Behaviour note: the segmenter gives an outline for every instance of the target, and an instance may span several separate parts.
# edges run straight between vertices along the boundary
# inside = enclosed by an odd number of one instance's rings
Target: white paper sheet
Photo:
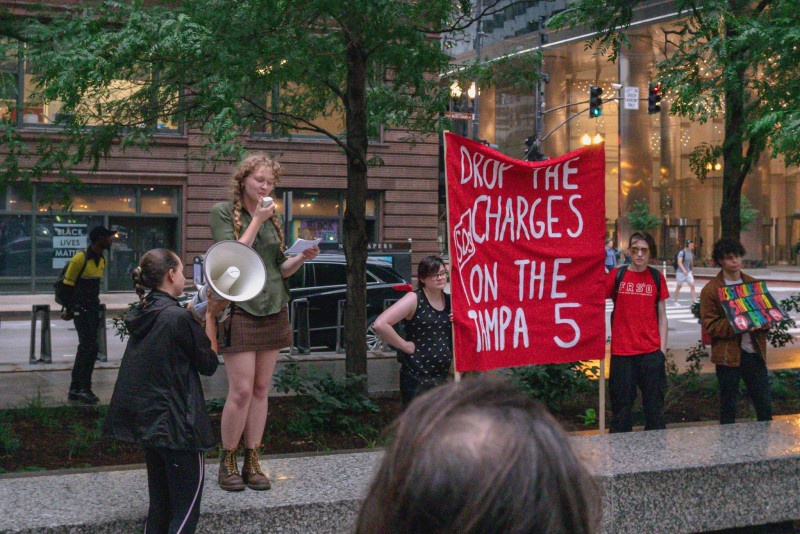
[[[297,239],[293,245],[289,249],[285,250],[285,254],[299,254],[308,249],[312,248],[316,246],[321,242],[321,238],[312,240],[301,239]]]

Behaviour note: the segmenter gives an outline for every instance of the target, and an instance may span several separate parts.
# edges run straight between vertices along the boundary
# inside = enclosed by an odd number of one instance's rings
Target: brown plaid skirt
[[[279,312],[265,316],[254,316],[235,306],[230,317],[218,325],[217,339],[220,353],[225,354],[256,351],[275,350],[291,346],[293,340],[289,322],[288,307],[284,306]]]

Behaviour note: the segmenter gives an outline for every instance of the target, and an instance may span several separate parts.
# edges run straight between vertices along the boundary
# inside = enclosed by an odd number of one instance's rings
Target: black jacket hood
[[[146,336],[152,330],[158,319],[159,313],[166,308],[172,306],[180,306],[176,299],[170,295],[154,288],[146,297],[144,301],[127,313],[124,321],[130,335],[139,338]]]

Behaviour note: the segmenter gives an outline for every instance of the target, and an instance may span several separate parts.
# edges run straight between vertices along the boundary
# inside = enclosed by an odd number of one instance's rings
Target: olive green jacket
[[[290,297],[288,282],[281,275],[280,266],[287,259],[282,250],[282,244],[277,230],[271,221],[265,221],[261,226],[253,243],[252,248],[262,257],[266,270],[266,283],[261,293],[249,301],[237,303],[238,307],[253,315],[260,316],[270,315],[278,312],[289,303]],[[233,205],[231,201],[216,203],[211,209],[210,222],[213,241],[234,240],[233,227]],[[239,218],[242,224],[241,236],[252,221],[252,215],[243,207]]]

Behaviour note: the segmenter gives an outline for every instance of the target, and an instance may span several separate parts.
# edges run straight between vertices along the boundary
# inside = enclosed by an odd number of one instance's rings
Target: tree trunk
[[[733,73],[723,73],[725,79],[724,86],[725,112],[725,137],[722,148],[723,160],[723,191],[722,204],[720,209],[721,237],[730,237],[740,240],[741,224],[740,211],[742,187],[747,173],[743,151],[744,146],[743,125],[745,110],[745,78],[746,68],[742,63],[729,66]],[[733,10],[742,9],[741,2],[736,1],[731,6]],[[726,25],[725,31],[728,36],[737,30]]]
[[[344,247],[347,265],[347,305],[344,337],[346,348],[346,373],[353,375],[367,375],[366,340],[367,319],[366,314],[366,274],[367,242],[365,212],[367,189],[367,159],[368,139],[366,107],[367,56],[360,42],[350,33],[345,33],[347,47],[346,132],[347,179],[346,206],[344,217]]]

